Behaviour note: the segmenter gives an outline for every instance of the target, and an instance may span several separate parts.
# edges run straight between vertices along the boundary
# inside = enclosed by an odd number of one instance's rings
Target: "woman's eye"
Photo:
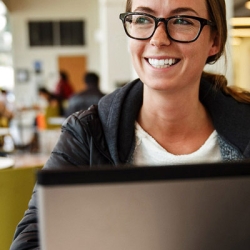
[[[136,24],[148,24],[152,22],[147,18],[145,17],[137,17],[135,21]]]
[[[181,18],[176,18],[178,19],[175,19],[173,23],[177,25],[192,25],[192,22],[190,20]]]

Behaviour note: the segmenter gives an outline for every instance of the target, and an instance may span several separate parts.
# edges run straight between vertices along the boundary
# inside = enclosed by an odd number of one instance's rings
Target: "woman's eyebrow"
[[[144,12],[153,14],[154,12],[151,8],[142,6],[140,6],[136,8],[133,12]]]
[[[186,12],[192,12],[196,15],[198,15],[198,14],[194,9],[187,7],[181,7],[174,9],[170,11],[170,15],[175,15]],[[155,12],[154,10],[148,7],[144,6],[140,6],[136,8],[133,12],[145,12],[150,14],[154,14]]]
[[[174,15],[186,12],[192,12],[196,15],[198,15],[198,14],[194,9],[187,7],[182,7],[175,9],[170,12],[170,13]]]

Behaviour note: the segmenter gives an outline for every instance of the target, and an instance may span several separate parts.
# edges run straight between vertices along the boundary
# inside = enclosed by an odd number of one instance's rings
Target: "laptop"
[[[127,167],[110,168],[110,167],[97,168],[90,170],[42,170],[37,173],[39,216],[39,231],[42,250],[64,250],[75,249],[98,250],[205,250],[250,250],[250,162],[236,162],[231,163],[202,164],[170,166]]]

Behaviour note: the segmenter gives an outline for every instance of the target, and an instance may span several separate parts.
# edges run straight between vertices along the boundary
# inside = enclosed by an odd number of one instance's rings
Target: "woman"
[[[67,119],[63,125],[60,138],[44,168],[61,169],[69,165],[73,168],[81,168],[81,166],[131,164],[139,165],[144,164],[177,164],[181,163],[227,161],[244,159],[250,156],[249,141],[250,137],[249,118],[250,109],[248,93],[238,93],[228,88],[224,77],[205,74],[203,70],[206,63],[212,63],[219,59],[224,52],[227,34],[225,0],[157,0],[153,1],[135,0],[128,0],[126,11],[134,14],[121,14],[126,33],[131,37],[129,45],[132,57],[133,64],[140,78],[109,95],[101,99],[98,106],[74,114]],[[39,245],[37,236],[36,193],[35,191],[29,205],[29,209],[18,226],[13,244],[11,249],[36,249]]]
[[[60,77],[59,81],[56,86],[55,93],[56,96],[62,100],[66,100],[70,98],[71,97],[73,93],[73,89],[69,80],[68,74],[66,72],[62,71],[59,72]]]

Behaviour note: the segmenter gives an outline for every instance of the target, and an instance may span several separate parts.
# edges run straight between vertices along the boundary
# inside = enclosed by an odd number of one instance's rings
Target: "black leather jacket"
[[[62,132],[57,144],[44,168],[55,169],[60,169],[70,166],[73,168],[90,168],[95,165],[110,165],[114,166],[122,164],[129,164],[135,147],[134,124],[142,103],[143,83],[138,79],[102,98],[97,106],[92,106],[89,110],[77,112],[69,117],[64,123],[62,127]],[[237,102],[230,96],[226,95],[220,91],[213,88],[212,84],[203,79],[201,82],[200,93],[200,100],[209,112],[213,121],[215,127],[222,141],[221,148],[225,148],[221,151],[224,160],[230,160],[231,155],[235,155],[239,158],[250,158],[250,105]],[[39,244],[37,226],[37,206],[36,187],[24,217],[17,227],[14,241],[10,250],[39,249]]]

